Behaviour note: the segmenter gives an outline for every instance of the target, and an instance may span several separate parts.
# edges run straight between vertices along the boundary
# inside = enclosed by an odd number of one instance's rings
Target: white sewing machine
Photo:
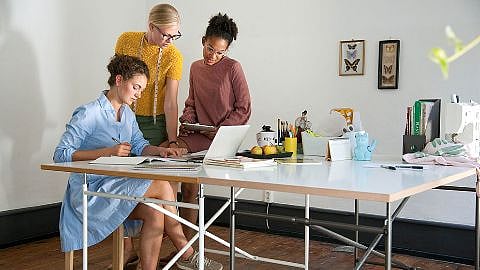
[[[476,158],[480,157],[480,104],[471,101],[470,103],[447,103],[445,111],[445,138],[456,143],[464,144],[469,156]]]

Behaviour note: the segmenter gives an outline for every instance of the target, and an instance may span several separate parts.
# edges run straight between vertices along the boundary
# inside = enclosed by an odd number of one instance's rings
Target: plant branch
[[[454,61],[458,58],[460,57],[474,47],[479,44],[480,44],[480,35],[473,40],[459,51],[447,58],[447,63],[450,63]]]

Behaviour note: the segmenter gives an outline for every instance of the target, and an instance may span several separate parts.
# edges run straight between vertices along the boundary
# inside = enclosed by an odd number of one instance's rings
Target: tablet
[[[197,124],[186,123],[182,123],[185,129],[193,131],[214,131],[216,128],[214,126],[204,125],[196,123]]]

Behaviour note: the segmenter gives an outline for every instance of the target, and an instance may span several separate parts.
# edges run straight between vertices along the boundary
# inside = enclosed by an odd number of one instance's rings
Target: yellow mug
[[[297,139],[296,137],[290,138],[292,137],[286,137],[284,143],[284,148],[286,152],[290,152],[294,153],[291,155],[294,156],[297,154]]]

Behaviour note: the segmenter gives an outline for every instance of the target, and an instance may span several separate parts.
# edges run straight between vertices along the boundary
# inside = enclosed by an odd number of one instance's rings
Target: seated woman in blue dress
[[[149,75],[147,66],[139,58],[128,56],[114,56],[107,67],[110,74],[108,81],[110,88],[102,92],[96,100],[81,106],[75,110],[55,150],[54,162],[65,162],[87,160],[92,160],[102,156],[156,155],[165,157],[171,155],[176,156],[187,152],[183,148],[167,148],[150,145],[144,138],[135,119],[135,115],[129,106],[139,98],[147,83]],[[140,262],[143,270],[152,270],[156,268],[164,231],[168,235],[177,249],[184,247],[187,242],[180,224],[175,220],[170,218],[148,206],[131,201],[88,196],[88,247],[103,240],[123,223],[129,235],[140,234]],[[61,210],[59,225],[62,251],[82,249],[82,186],[84,179],[84,174],[72,173],[69,178]],[[101,192],[174,201],[175,197],[172,188],[168,182],[88,174],[87,179],[89,191]],[[196,262],[199,254],[190,247],[183,255],[179,262],[186,269],[197,269]],[[206,258],[205,263],[210,265],[211,269],[222,269],[221,264]],[[170,212],[177,213],[174,206],[162,205]],[[123,143],[116,143],[113,138]]]

